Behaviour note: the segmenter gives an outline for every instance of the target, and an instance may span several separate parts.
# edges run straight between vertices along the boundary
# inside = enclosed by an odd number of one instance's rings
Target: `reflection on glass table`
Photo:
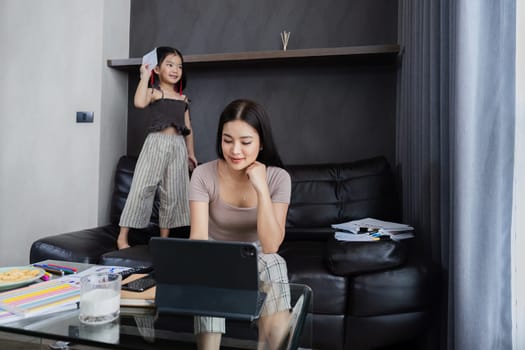
[[[24,319],[14,322],[0,325],[0,331],[41,337],[42,338],[69,341],[76,344],[84,344],[102,348],[143,349],[196,349],[196,344],[193,329],[193,316],[188,316],[168,314],[160,314],[153,308],[129,307],[121,307],[120,317],[111,323],[99,325],[89,325],[83,324],[78,320],[79,310],[71,310],[43,316]],[[291,309],[286,332],[279,349],[296,349],[300,346],[308,348],[311,344],[311,320],[305,316],[312,309],[312,291],[307,285],[289,284],[291,296]],[[221,349],[258,349],[258,329],[257,322],[241,321],[226,319],[226,333],[222,336]]]

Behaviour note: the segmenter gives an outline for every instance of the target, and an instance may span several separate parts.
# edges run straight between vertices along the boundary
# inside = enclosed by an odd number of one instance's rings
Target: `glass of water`
[[[89,324],[101,324],[108,323],[118,318],[120,311],[120,300],[121,282],[122,278],[120,274],[108,273],[94,273],[82,277],[80,281],[81,288],[80,293],[80,311],[79,318],[82,323]]]

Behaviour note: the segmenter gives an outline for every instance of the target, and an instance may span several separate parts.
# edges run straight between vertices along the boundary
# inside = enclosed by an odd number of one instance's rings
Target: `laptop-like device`
[[[229,319],[253,321],[259,317],[265,294],[259,289],[259,281],[257,249],[254,243],[241,242],[219,241],[153,237],[149,244],[157,284],[156,288],[155,303],[159,313],[165,313],[222,317]]]

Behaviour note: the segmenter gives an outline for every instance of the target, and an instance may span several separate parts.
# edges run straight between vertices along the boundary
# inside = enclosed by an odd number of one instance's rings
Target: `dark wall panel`
[[[197,157],[201,163],[215,158],[214,145],[218,117],[225,105],[236,98],[251,98],[265,106],[271,118],[272,125],[284,162],[288,164],[342,162],[383,154],[394,164],[395,124],[396,68],[394,62],[366,64],[351,62],[316,61],[299,63],[282,62],[200,66],[187,68],[188,86],[185,93],[192,99],[191,112],[195,136]],[[175,46],[185,54],[272,50],[281,49],[279,32],[284,29],[292,31],[288,49],[396,43],[397,1],[337,0],[323,1],[291,0],[160,1],[145,1],[132,1],[130,57],[139,57],[153,47],[161,45]],[[128,154],[138,154],[146,134],[147,122],[142,113],[130,105],[139,74],[130,73],[130,102],[128,136]]]
[[[288,49],[310,48],[395,43],[397,39],[397,1],[393,0],[224,0],[217,1],[208,0],[133,0],[131,4],[131,44],[130,48],[132,57],[139,56],[156,46],[168,44],[176,46],[185,54],[198,54],[245,51],[273,50],[282,49],[280,33],[283,29],[291,32]]]

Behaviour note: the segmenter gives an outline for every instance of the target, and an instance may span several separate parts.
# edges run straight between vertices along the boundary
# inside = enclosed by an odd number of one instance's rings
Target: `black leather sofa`
[[[433,321],[433,305],[437,304],[435,274],[418,256],[410,241],[340,242],[333,239],[334,234],[330,224],[366,217],[371,217],[391,221],[399,221],[399,201],[396,194],[395,178],[385,158],[379,157],[344,164],[298,165],[286,167],[292,178],[292,198],[287,219],[286,238],[280,250],[288,265],[290,282],[309,284],[313,291],[313,307],[307,318],[312,324],[312,346],[316,349],[393,349],[397,346],[414,349],[426,341],[426,335]],[[158,200],[155,205],[149,227],[142,230],[131,230],[130,237],[132,248],[120,251],[116,250],[119,217],[129,190],[136,160],[132,157],[122,156],[117,166],[111,205],[111,223],[104,226],[41,238],[33,243],[30,252],[30,262],[54,259],[110,265],[137,266],[149,266],[151,261],[147,244],[150,237],[158,235]],[[171,236],[188,237],[189,227],[184,227],[171,232]]]

